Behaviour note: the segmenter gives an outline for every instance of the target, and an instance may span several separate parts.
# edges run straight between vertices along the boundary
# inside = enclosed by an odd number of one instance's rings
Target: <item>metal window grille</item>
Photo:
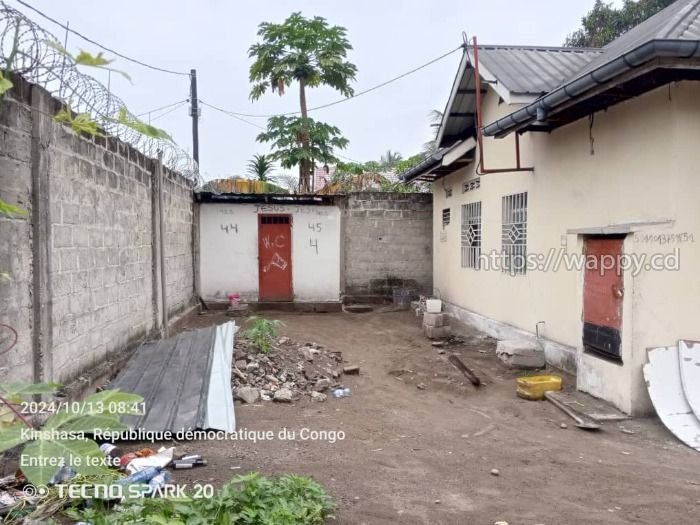
[[[468,191],[473,191],[480,188],[480,178],[476,178],[464,182],[462,187],[463,193],[470,192]]]
[[[526,270],[527,238],[527,192],[502,197],[502,250],[503,270],[512,274],[524,274]]]
[[[481,202],[480,201],[462,205],[461,242],[461,266],[464,268],[474,268],[478,269],[480,266],[481,244]]]
[[[449,225],[450,221],[450,208],[447,208],[442,210],[442,226],[443,228],[448,225]]]
[[[265,216],[261,216],[260,219],[261,224],[290,224],[290,216],[273,216],[267,215]]]

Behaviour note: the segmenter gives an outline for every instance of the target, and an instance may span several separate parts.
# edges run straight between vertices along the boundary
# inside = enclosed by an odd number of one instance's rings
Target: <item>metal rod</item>
[[[158,197],[158,211],[159,233],[159,249],[161,292],[162,330],[164,339],[169,337],[167,298],[166,282],[165,251],[165,233],[163,195],[163,152],[159,149],[156,170],[156,174]]]
[[[477,37],[475,35],[472,40],[473,46],[475,80],[476,124],[477,141],[479,152],[479,163],[476,170],[477,175],[482,175],[492,173],[504,173],[511,172],[534,171],[534,167],[521,167],[520,156],[520,148],[519,137],[516,131],[515,144],[516,168],[507,168],[489,169],[485,168],[483,141],[482,116],[481,77],[480,72]]]

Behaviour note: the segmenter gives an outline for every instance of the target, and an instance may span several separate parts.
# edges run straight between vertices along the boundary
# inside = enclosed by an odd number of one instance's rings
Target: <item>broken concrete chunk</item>
[[[535,340],[529,340],[523,339],[521,340],[500,340],[497,344],[496,354],[506,366],[511,368],[530,369],[543,368],[545,365],[545,358],[544,353]]]
[[[447,314],[441,313],[434,313],[426,312],[423,316],[423,326],[442,327],[448,325],[448,319]]]
[[[329,387],[330,389],[331,383],[330,379],[326,378],[322,378],[318,380],[317,380],[313,387],[316,392],[322,392],[328,390]]]
[[[257,402],[260,397],[260,393],[258,389],[248,386],[243,386],[236,389],[234,393],[236,398],[246,403],[251,404]]]
[[[314,401],[319,402],[323,402],[327,399],[327,395],[319,392],[313,391],[311,393],[311,399]]]
[[[279,402],[291,402],[293,399],[293,392],[289,388],[283,387],[285,388],[281,388],[274,393],[273,400]]]
[[[426,336],[431,339],[443,339],[447,337],[450,333],[450,327],[448,326],[435,327],[423,324],[423,329]]]
[[[343,368],[343,373],[347,375],[358,375],[360,372],[360,367],[355,365],[351,366],[348,366]]]

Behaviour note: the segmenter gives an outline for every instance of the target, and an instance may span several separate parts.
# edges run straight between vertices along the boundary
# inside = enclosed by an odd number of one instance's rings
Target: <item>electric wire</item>
[[[190,73],[177,71],[151,65],[118,52],[105,46],[73,29],[53,18],[36,8],[21,0],[15,0],[21,5],[33,11],[39,15],[57,25],[67,31],[77,36],[85,41],[97,46],[103,50],[128,61],[153,70],[165,73],[190,77]]]
[[[451,55],[459,50],[464,49],[464,45],[461,45],[423,64],[401,74],[364,90],[357,92],[350,96],[332,102],[309,108],[308,112],[316,111],[330,107],[352,100],[381,88],[392,83],[402,79],[423,69]],[[239,112],[216,108],[221,111],[229,114],[241,117],[258,118],[270,118],[278,116],[288,116],[297,115],[302,112],[296,111],[292,112],[275,114],[255,114]]]
[[[156,113],[156,112],[176,106],[186,102],[189,102],[189,98],[182,100],[163,106],[140,113],[136,115],[138,117],[145,116],[152,113]]]

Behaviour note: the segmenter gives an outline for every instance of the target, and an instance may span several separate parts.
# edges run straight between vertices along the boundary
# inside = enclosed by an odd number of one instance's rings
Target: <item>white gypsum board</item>
[[[700,451],[700,422],[693,413],[685,397],[681,381],[677,346],[648,349],[648,356],[649,362],[643,366],[643,370],[649,394],[657,414],[664,424],[677,438],[690,447]]]
[[[700,342],[687,340],[679,340],[678,347],[681,380],[684,393],[687,401],[696,418],[700,419]]]

